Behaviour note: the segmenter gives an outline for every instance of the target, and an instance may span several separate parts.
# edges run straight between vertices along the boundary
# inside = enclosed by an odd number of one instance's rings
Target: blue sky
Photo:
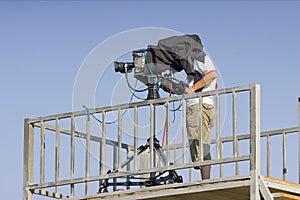
[[[300,94],[300,84],[299,80],[300,70],[300,29],[299,25],[300,13],[300,1],[247,1],[243,2],[235,1],[148,1],[122,1],[104,2],[92,1],[88,2],[78,1],[43,1],[39,2],[35,1],[0,1],[0,69],[1,113],[0,119],[1,125],[1,138],[0,142],[1,154],[1,198],[6,199],[21,199],[22,195],[23,135],[23,119],[27,117],[35,117],[71,111],[73,88],[77,73],[84,60],[97,45],[112,36],[121,32],[137,28],[150,27],[157,27],[170,29],[185,33],[195,33],[200,35],[207,50],[215,62],[222,77],[225,87],[231,87],[256,83],[261,84],[261,108],[262,130],[267,130],[291,127],[297,126],[297,98]]]

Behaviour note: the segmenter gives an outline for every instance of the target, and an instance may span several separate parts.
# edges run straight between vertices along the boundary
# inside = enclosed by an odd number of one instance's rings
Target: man
[[[193,64],[194,64],[195,73],[196,75],[194,79],[191,83],[191,87],[188,88],[184,91],[188,94],[200,91],[204,92],[209,91],[216,89],[217,83],[216,85],[217,72],[213,63],[210,58],[205,52],[201,52],[195,59]],[[193,163],[194,162],[200,161],[199,154],[200,149],[199,148],[200,130],[199,123],[200,119],[199,106],[199,98],[189,99],[187,102],[187,121],[188,137],[190,148],[190,152]],[[211,160],[210,149],[210,131],[214,124],[215,118],[214,104],[212,96],[203,97],[202,104],[202,131],[203,153],[203,160]],[[201,174],[202,180],[206,179],[210,179],[210,174],[211,168],[210,164],[205,166],[201,166],[200,170]]]

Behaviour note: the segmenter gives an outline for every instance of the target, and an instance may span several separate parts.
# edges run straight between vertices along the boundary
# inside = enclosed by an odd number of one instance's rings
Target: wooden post
[[[55,151],[55,183],[57,183],[59,179],[59,174],[60,158],[60,119],[58,118],[56,118],[56,134]],[[59,188],[57,187],[55,187],[55,194],[58,195],[59,195]]]
[[[71,120],[71,138],[70,145],[71,147],[70,152],[71,150],[70,159],[70,180],[74,180],[75,163],[75,119],[74,115],[72,115]],[[75,189],[74,184],[71,184],[70,187],[70,196],[73,198]]]
[[[298,128],[298,171],[299,185],[300,183],[300,97],[298,97],[298,125],[299,123]]]
[[[91,134],[89,133],[91,133],[90,126],[91,126],[89,116],[87,116],[86,119],[86,156],[85,154],[86,158],[85,175],[86,178],[89,178],[90,176],[90,138]],[[89,193],[89,184],[87,181],[85,184],[85,195],[88,195]]]
[[[186,110],[187,109],[186,100],[184,99],[182,99],[182,156],[183,156],[182,160],[182,164],[185,164],[186,162],[186,143],[187,131],[187,127],[186,123],[187,119],[186,113],[187,115]],[[174,159],[175,161],[175,158]]]
[[[260,86],[258,85],[252,85],[250,91],[250,139],[251,137],[250,144],[250,177],[251,175],[250,182],[250,199],[252,200],[256,200],[260,199],[259,188],[260,165]]]
[[[27,188],[33,181],[34,158],[34,130],[33,125],[28,122],[29,120],[27,117],[24,121],[24,157],[23,176],[23,200],[32,200],[32,194]]]
[[[236,93],[234,90],[232,93],[232,124],[233,140],[233,156],[236,157],[238,156],[238,148],[237,131],[237,108],[236,110],[237,106]],[[236,162],[236,176],[240,175],[239,174],[239,162]]]

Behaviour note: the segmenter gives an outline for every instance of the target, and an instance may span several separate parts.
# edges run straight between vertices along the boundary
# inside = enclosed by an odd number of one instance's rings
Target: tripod
[[[146,186],[146,187],[165,184],[178,183],[182,183],[183,181],[182,176],[179,176],[175,170],[170,170],[163,172],[159,172],[156,176],[156,172],[151,172],[149,178],[137,178],[133,176],[129,176],[127,177],[127,181],[123,182],[109,182],[109,179],[105,179],[98,191],[98,193],[101,193],[108,192],[108,187],[111,186]],[[159,140],[155,137],[154,136],[153,143],[153,147],[155,152],[158,156],[162,163],[162,164],[166,166],[167,162],[161,146],[160,147]],[[149,148],[150,148],[150,139],[147,139],[147,143],[145,145],[141,145],[137,150],[137,155],[139,155],[145,151]],[[127,165],[134,159],[134,155],[131,155],[123,164],[122,162],[121,168],[125,167]],[[129,180],[131,179],[144,179],[144,181],[137,182],[133,182]],[[113,171],[113,173],[110,169],[107,173],[107,174],[114,173],[118,172],[118,170]],[[162,175],[166,173],[167,171],[168,175],[163,177]]]

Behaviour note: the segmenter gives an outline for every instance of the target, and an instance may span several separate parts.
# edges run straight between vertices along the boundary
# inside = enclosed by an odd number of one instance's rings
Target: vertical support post
[[[222,145],[220,135],[220,98],[219,94],[216,94],[216,112],[215,110],[216,114],[216,148],[217,146],[216,151],[216,159],[220,159],[222,155],[221,156],[222,151],[221,153],[222,149],[221,151]],[[224,176],[223,175],[223,166],[224,165],[220,164],[220,177]]]
[[[154,168],[155,163],[154,162],[154,143],[155,121],[154,117],[155,113],[154,109],[155,109],[153,104],[150,104],[150,142],[149,140],[150,148],[150,168]]]
[[[174,150],[174,165],[178,164],[177,163],[178,157],[178,150],[176,147]]]
[[[271,177],[270,176],[270,170],[271,166],[270,168],[271,162],[270,163],[271,158],[271,152],[270,154],[271,148],[271,140],[270,135],[267,135],[267,176]]]
[[[236,93],[234,90],[232,93],[232,123],[233,139],[233,157],[237,157],[238,155],[238,148],[237,133],[236,128],[237,130],[237,121],[236,116],[237,118],[236,109]],[[240,175],[239,174],[239,162],[236,162],[236,176]]]
[[[60,150],[60,119],[56,118],[56,135],[55,152],[55,182],[56,184],[59,179],[59,172],[60,156],[60,152],[59,154]],[[58,195],[59,191],[58,187],[56,185],[55,190],[56,196]]]
[[[113,168],[114,170],[118,168],[117,163],[117,154],[118,150],[116,145],[113,145]],[[116,191],[117,189],[117,178],[113,178],[113,191]]]
[[[223,148],[224,146],[222,141],[220,141],[220,148],[219,146],[220,152],[220,159],[224,158],[223,157]],[[223,178],[224,176],[224,165],[222,164],[220,164],[220,178]]]
[[[102,134],[101,149],[100,170],[100,175],[104,175],[105,174],[105,170],[106,154],[106,113],[104,110],[102,113]]]
[[[138,166],[137,157],[138,141],[138,109],[136,105],[134,108],[134,171],[137,171]]]
[[[72,115],[71,120],[71,149],[70,172],[70,179],[72,180],[74,179],[75,163],[75,119],[74,115]],[[73,197],[74,195],[74,186],[73,182],[70,186],[70,196]]]
[[[170,103],[171,102],[167,101],[166,110],[166,125],[165,123],[166,131],[166,165],[169,166],[170,164]]]
[[[90,175],[90,120],[88,115],[87,114],[86,121],[86,164],[85,168],[86,166],[85,173],[85,178],[88,178]],[[88,195],[89,191],[89,184],[87,181],[85,184],[85,195]]]
[[[99,164],[99,174],[100,176],[105,174],[105,169],[106,145],[106,115],[105,111],[102,111],[102,133],[101,137],[100,142]],[[101,187],[103,183],[103,179],[100,179],[99,182],[99,187]]]
[[[126,151],[127,149],[127,158],[131,157],[130,156],[130,149],[128,145]],[[130,163],[128,163],[126,167],[127,172],[130,172],[131,168],[130,167]],[[130,182],[130,178],[128,175],[126,178],[126,182]],[[128,184],[126,188],[126,189],[130,189],[130,185]]]
[[[24,152],[23,179],[23,200],[32,200],[32,193],[26,188],[33,182],[34,158],[34,129],[33,125],[29,123],[29,119],[27,117],[24,121]]]
[[[286,138],[286,134],[284,131],[282,136],[283,136],[282,144],[283,146],[282,145],[283,150],[282,154],[283,158],[283,180],[286,180],[287,176],[287,170],[286,161],[287,163],[286,154],[287,149],[286,146],[286,142],[287,144]]]
[[[44,123],[45,122],[41,121],[41,125],[40,138],[41,136],[40,145],[40,184],[43,184],[45,179],[45,128]]]
[[[250,90],[250,144],[250,177],[251,175],[250,182],[250,198],[251,200],[255,200],[260,199],[259,188],[260,165],[260,86],[258,85],[251,85]]]
[[[186,122],[187,124],[186,109],[187,111],[186,106],[186,100],[184,99],[182,99],[182,152],[183,156],[182,160],[182,164],[185,164],[186,162],[186,143],[187,131]]]
[[[199,105],[198,103],[199,110],[198,108],[199,112],[199,130],[200,134],[199,141],[199,155],[198,155],[200,159],[200,161],[203,161],[203,134],[203,107],[202,108],[203,101],[202,103],[203,99],[202,97],[203,96],[199,97]]]
[[[118,171],[121,171],[122,163],[122,111],[120,108],[118,111]]]
[[[192,182],[193,180],[193,168],[189,168],[189,182]],[[189,160],[190,162],[188,163],[192,163],[192,160],[190,155]]]
[[[298,173],[299,185],[300,183],[300,97],[298,97]]]
[[[130,149],[128,145],[126,150],[128,150],[126,152],[128,153],[126,154],[128,159],[130,156]],[[130,172],[131,168],[130,167],[130,163],[128,163],[126,167],[127,172]],[[130,176],[127,176],[126,178],[126,182],[130,182]],[[129,183],[126,187],[126,189],[130,189],[130,185]]]

